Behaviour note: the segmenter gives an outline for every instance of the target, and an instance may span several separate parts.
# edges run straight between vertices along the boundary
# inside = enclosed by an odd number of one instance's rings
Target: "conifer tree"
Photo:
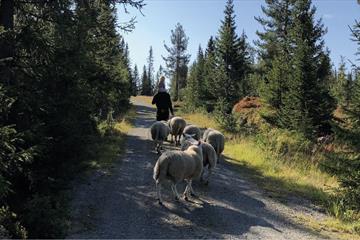
[[[338,154],[336,164],[333,168],[340,176],[340,182],[342,187],[344,207],[357,213],[360,213],[360,157],[359,155],[360,149],[360,75],[358,72],[360,68],[359,66],[354,65],[355,76],[355,80],[353,84],[351,99],[348,105],[344,107],[344,113],[348,116],[345,120],[345,123],[338,123],[336,126],[335,131],[337,139],[343,144],[345,143],[348,148],[345,152]],[[356,42],[358,46],[358,50],[356,54],[360,55],[360,22],[356,21],[354,25],[351,29],[352,33],[352,40]]]
[[[341,58],[340,66],[339,66],[335,80],[332,84],[331,91],[332,95],[336,98],[338,104],[342,106],[348,106],[351,97],[352,87],[352,83],[351,74],[347,74],[346,70],[346,66],[344,60],[344,58]]]
[[[244,33],[240,39],[236,33],[236,27],[234,9],[233,0],[228,0],[224,12],[224,19],[220,28],[215,47],[216,51],[215,58],[215,63],[218,68],[225,71],[221,78],[214,79],[212,93],[217,99],[223,97],[230,107],[231,106],[242,97],[246,94],[247,89],[244,90],[247,70],[249,68],[248,63],[248,53]]]
[[[186,92],[186,100],[187,106],[193,109],[195,109],[199,107],[204,105],[205,101],[205,96],[204,71],[205,63],[203,50],[202,49],[200,45],[199,47],[197,57],[197,58],[194,62],[190,68],[190,71],[189,76],[187,81]]]
[[[143,71],[141,77],[141,83],[142,81],[141,90],[142,88],[141,92],[141,96],[142,95],[150,96],[151,94],[151,85],[149,80],[148,77],[149,76],[147,72],[147,68],[144,64]]]
[[[190,54],[187,54],[187,47],[189,39],[186,35],[184,30],[181,24],[177,23],[175,30],[171,30],[171,45],[170,47],[165,44],[163,45],[168,53],[167,57],[162,56],[166,64],[167,71],[166,69],[167,74],[171,80],[171,87],[172,97],[174,100],[178,100],[180,96],[180,90],[186,86],[187,70],[187,65],[190,59]]]
[[[204,62],[204,82],[202,90],[203,90],[204,102],[205,106],[208,111],[212,111],[213,110],[216,103],[217,98],[211,93],[213,93],[212,88],[215,86],[211,83],[215,82],[216,65],[215,60],[215,42],[213,37],[211,36],[209,40],[208,39],[207,47],[205,51]]]
[[[260,39],[256,43],[259,48],[260,64],[261,68],[258,69],[263,78],[263,85],[261,95],[268,103],[276,109],[280,109],[283,104],[284,95],[288,89],[286,85],[290,80],[291,76],[290,75],[291,68],[290,63],[291,56],[290,33],[293,26],[293,7],[295,0],[266,0],[266,7],[262,7],[263,12],[267,18],[259,17],[255,18],[264,28],[265,32],[256,31]]]
[[[154,78],[154,62],[153,51],[152,46],[150,46],[149,53],[147,60],[148,64],[147,69],[147,74],[148,74],[147,79],[149,86],[150,84],[150,89],[147,95],[152,95],[155,83]]]
[[[139,94],[140,86],[141,88],[141,83],[139,74],[137,65],[135,63],[134,69],[132,74],[133,80],[133,90],[132,95],[135,96]]]
[[[325,134],[331,131],[329,122],[331,118],[335,106],[333,98],[329,94],[328,88],[325,87],[330,75],[330,68],[325,69],[326,64],[328,56],[323,47],[324,43],[322,38],[325,33],[321,20],[314,24],[314,17],[316,8],[311,6],[311,0],[300,0],[295,3],[293,13],[294,25],[290,32],[293,47],[292,66],[292,72],[287,91],[283,101],[283,105],[279,113],[279,118],[283,126],[300,131],[307,137],[312,138],[319,134]]]

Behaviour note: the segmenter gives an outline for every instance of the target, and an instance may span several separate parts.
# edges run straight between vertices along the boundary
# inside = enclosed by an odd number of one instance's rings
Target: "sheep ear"
[[[186,137],[185,133],[182,133],[182,135],[185,139]]]
[[[195,134],[191,134],[188,136],[191,136],[193,138],[197,135]]]

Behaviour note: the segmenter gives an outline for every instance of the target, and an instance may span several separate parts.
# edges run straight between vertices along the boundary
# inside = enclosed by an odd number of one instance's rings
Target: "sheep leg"
[[[187,184],[183,194],[183,198],[187,201],[188,201],[188,194],[190,189],[189,186],[189,182],[187,182]]]
[[[163,203],[162,204],[161,191],[160,193],[161,187],[161,185],[157,180],[156,184],[157,198],[159,204],[162,205]]]
[[[192,187],[192,180],[189,180],[189,185],[190,195],[193,197],[197,197],[197,196],[194,191]]]
[[[179,195],[177,191],[176,184],[172,184],[171,187],[172,190],[174,194],[176,202],[177,201],[180,199]]]
[[[200,182],[203,182],[204,180],[203,175],[204,177],[204,169],[203,169],[200,176]]]
[[[208,173],[206,178],[205,185],[208,185],[209,184],[209,180],[212,173],[212,169],[208,169]]]

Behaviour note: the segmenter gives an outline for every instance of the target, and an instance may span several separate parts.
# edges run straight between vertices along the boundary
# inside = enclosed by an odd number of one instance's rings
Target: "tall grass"
[[[225,131],[219,127],[217,123],[211,115],[200,111],[195,113],[180,113],[186,120],[203,128],[208,127],[222,130],[225,134],[227,140],[225,145],[224,156],[227,161],[237,166],[238,171],[242,174],[253,180],[273,197],[284,201],[288,195],[300,196],[320,205],[331,215],[323,222],[319,222],[306,216],[302,216],[302,223],[316,230],[320,229],[339,233],[335,236],[346,239],[350,236],[354,236],[353,239],[360,239],[353,234],[360,234],[360,223],[356,218],[351,221],[345,221],[331,216],[336,216],[336,210],[340,211],[341,206],[336,197],[336,190],[339,186],[337,178],[323,171],[319,168],[319,164],[326,159],[322,152],[313,152],[314,148],[314,144],[308,141],[302,136],[294,132],[281,129],[268,125],[262,119],[260,125],[258,122],[256,131],[240,135]],[[253,121],[260,121],[258,118]]]

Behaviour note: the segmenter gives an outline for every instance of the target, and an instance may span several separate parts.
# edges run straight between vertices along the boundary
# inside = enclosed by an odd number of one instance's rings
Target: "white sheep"
[[[190,135],[192,135],[194,139],[199,140],[200,140],[201,135],[201,131],[200,130],[197,126],[193,125],[188,125],[184,128],[183,133]]]
[[[204,142],[202,142],[203,163],[203,170],[201,174],[200,181],[204,181],[204,175],[206,166],[208,168],[208,172],[207,176],[205,180],[205,184],[207,185],[209,184],[209,180],[213,170],[216,166],[217,160],[217,156],[216,152],[213,147],[213,146],[208,143]],[[183,135],[181,141],[181,149],[182,151],[186,150],[190,145],[191,147],[191,141],[188,141],[193,138],[194,135],[188,135],[190,134],[183,133]]]
[[[150,127],[151,136],[155,143],[155,149],[159,155],[161,152],[163,141],[165,141],[167,138],[170,132],[170,129],[167,123],[162,121],[156,121],[156,122],[152,124],[151,129]]]
[[[183,131],[186,126],[186,122],[183,118],[179,117],[172,117],[168,122],[169,128],[170,126],[171,142],[173,141],[173,136],[175,136],[175,146],[178,144],[180,144],[180,138]]]
[[[225,139],[224,135],[220,132],[216,130],[209,128],[206,130],[205,131],[203,137],[203,141],[208,143],[213,146],[217,154],[217,161],[219,164],[220,156],[224,149]]]
[[[158,159],[155,165],[153,175],[153,179],[155,180],[156,184],[157,197],[160,205],[162,203],[161,192],[161,184],[166,180],[170,180],[172,183],[171,188],[174,194],[176,201],[180,199],[179,195],[177,191],[176,184],[186,179],[187,185],[183,194],[186,201],[188,198],[188,194],[196,195],[195,194],[192,188],[192,180],[200,177],[202,170],[203,170],[202,143],[197,141],[193,140],[192,144],[187,150],[183,151],[176,150],[168,151],[164,152]]]

